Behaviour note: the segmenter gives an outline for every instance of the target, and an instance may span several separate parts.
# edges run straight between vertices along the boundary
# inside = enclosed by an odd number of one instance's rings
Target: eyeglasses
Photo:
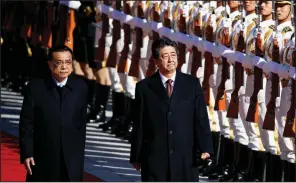
[[[64,64],[67,66],[73,65],[71,64],[73,63],[72,60],[70,61],[70,60],[65,62],[57,61],[51,61],[51,63],[53,63],[56,67],[60,67]]]

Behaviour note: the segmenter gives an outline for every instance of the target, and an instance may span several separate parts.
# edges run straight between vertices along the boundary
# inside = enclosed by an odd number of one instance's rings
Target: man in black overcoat
[[[178,48],[176,43],[166,38],[162,38],[152,43],[152,53],[156,64],[159,69],[155,74],[137,83],[134,111],[134,119],[131,143],[131,148],[130,161],[136,169],[141,170],[141,175],[142,181],[147,181],[151,182],[160,181],[198,181],[198,172],[197,165],[198,153],[201,153],[201,159],[209,158],[213,151],[211,135],[208,116],[202,88],[198,79],[189,75],[176,71],[178,63]]]
[[[23,163],[27,171],[27,181],[82,181],[84,169],[84,153],[86,129],[86,106],[88,89],[86,84],[83,80],[71,75],[73,61],[71,49],[65,46],[58,46],[50,49],[48,56],[48,65],[51,72],[48,76],[44,78],[32,79],[26,89],[22,108],[20,118],[19,134],[20,152],[21,163]]]

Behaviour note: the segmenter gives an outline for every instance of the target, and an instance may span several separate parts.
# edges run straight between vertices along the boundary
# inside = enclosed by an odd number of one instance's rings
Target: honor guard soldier
[[[93,106],[94,98],[94,89],[96,81],[92,68],[95,68],[96,66],[94,58],[94,51],[95,31],[95,27],[91,24],[95,23],[95,18],[96,12],[94,3],[90,1],[80,1],[81,4],[78,9],[76,13],[76,24],[75,28],[73,32],[73,53],[76,61],[79,62],[81,68],[87,81],[89,89],[89,94],[88,103],[90,107],[90,111],[94,110],[94,104]]]
[[[250,162],[250,181],[263,181],[264,170],[266,162],[267,155],[266,151],[272,154],[276,155],[278,151],[274,136],[274,132],[262,129],[263,123],[264,118],[266,110],[265,97],[265,91],[266,79],[263,75],[262,69],[257,66],[253,66],[254,61],[252,55],[255,55],[259,57],[264,57],[264,51],[269,39],[273,32],[274,26],[274,22],[272,19],[272,1],[257,1],[257,10],[258,22],[257,26],[253,28],[247,39],[247,43],[246,52],[248,54],[247,58],[244,62],[243,66],[247,72],[246,95],[246,105],[249,105],[247,112],[246,121],[250,122],[249,123],[249,128],[248,132],[249,138],[249,148],[253,151],[249,154]],[[259,13],[259,8],[261,10]]]
[[[276,22],[275,27],[276,31],[273,42],[268,48],[268,53],[274,62],[281,64],[279,68],[270,67],[270,71],[273,72],[275,69],[280,71],[278,75],[274,73],[271,74],[271,82],[267,82],[272,85],[266,88],[270,94],[267,97],[268,104],[263,126],[264,129],[272,130],[276,129],[278,133],[278,138],[280,150],[281,151],[280,156],[281,160],[287,165],[287,163],[285,162],[294,163],[295,161],[294,143],[290,140],[293,138],[288,137],[284,137],[284,130],[286,123],[286,116],[290,106],[289,103],[290,103],[291,89],[289,86],[289,78],[288,74],[284,74],[289,70],[290,65],[286,63],[282,56],[283,54],[283,50],[286,46],[288,41],[291,37],[294,32],[294,28],[291,22],[291,1],[275,1],[276,9]],[[278,172],[272,172],[277,180],[281,180],[281,174]],[[278,166],[283,165],[277,161],[276,157],[271,157],[275,163],[276,161]],[[287,166],[283,166],[285,172],[289,172]]]
[[[285,122],[286,122],[284,127],[283,136],[287,138],[291,138],[292,143],[291,147],[293,147],[294,148],[294,156],[295,156],[295,127],[296,123],[295,119],[296,97],[296,80],[292,78],[291,79],[291,74],[287,79],[289,80],[288,87],[290,91],[289,90],[288,96],[285,97],[286,101],[281,101],[282,103],[286,102],[285,103],[282,107],[286,108],[287,112],[286,116],[285,117]],[[295,19],[293,23],[294,25],[294,33],[289,40],[284,48],[283,53],[283,62],[286,67],[285,70],[296,66],[296,62],[295,31]],[[288,160],[289,161],[284,161],[284,181],[295,182],[295,162],[290,161]],[[293,11],[293,15],[295,16],[295,7]],[[290,154],[291,157],[293,154],[291,153]],[[294,125],[294,129],[293,131],[293,127]],[[283,95],[282,98],[284,97]]]
[[[236,58],[229,59],[235,62],[231,63],[234,64],[234,79],[233,77],[234,84],[233,91],[231,94],[231,100],[227,112],[227,117],[231,118],[231,124],[234,131],[235,141],[239,142],[236,149],[235,147],[235,153],[239,155],[236,158],[235,172],[234,181],[240,181],[247,180],[248,168],[249,161],[248,154],[249,150],[248,148],[249,138],[247,134],[249,132],[248,129],[249,124],[245,120],[247,107],[245,103],[246,78],[246,74],[242,65],[242,58],[240,57],[235,57],[236,52],[233,56]],[[255,13],[255,1],[243,1],[244,8],[246,16],[242,15],[240,23],[236,24],[233,34],[232,39],[232,46],[233,50],[240,52],[245,52],[246,40],[252,28],[256,25],[257,17]]]
[[[108,15],[108,6],[111,6],[111,1],[107,0],[101,2],[97,2],[97,6],[100,11],[101,27],[101,32],[99,33],[98,48],[96,54],[97,65],[98,69],[97,68],[96,76],[100,84],[105,86],[101,86],[101,95],[102,97],[97,104],[97,111],[96,115],[92,116],[96,122],[104,122],[98,126],[105,131],[110,130],[111,126],[119,124],[122,119],[124,115],[124,94],[122,91],[121,85],[118,83],[119,78],[116,74],[114,66],[117,60],[113,59],[111,55],[116,54],[110,52],[112,47],[114,49],[115,42],[111,48],[113,42],[113,21]],[[106,121],[106,116],[105,114],[107,102],[109,97],[110,87],[112,83],[111,76],[113,80],[112,101],[112,118],[108,121]],[[118,33],[114,40],[117,44],[118,39],[120,37]],[[121,4],[121,3],[117,6],[118,10]],[[118,21],[116,26],[116,22],[115,24],[116,27],[118,27]]]
[[[238,136],[233,140],[234,123],[234,119],[228,118],[223,118],[223,124],[222,135],[224,132],[224,137],[221,143],[221,148],[220,152],[224,153],[224,155],[218,157],[226,157],[222,161],[222,173],[218,172],[208,177],[213,179],[217,177],[221,181],[228,181],[234,178],[235,162],[238,160],[237,151],[239,144]],[[230,9],[230,14],[229,19],[222,20],[223,25],[225,22],[225,27],[220,30],[218,28],[218,35],[220,34],[219,32],[225,32],[225,36],[230,35],[230,41],[236,33],[234,30],[240,23],[241,17],[242,19],[242,14],[239,10],[239,1],[228,1],[228,5]],[[228,71],[230,71],[228,75],[224,76],[225,78],[224,80],[225,84],[221,87],[225,86],[226,109],[224,115],[226,116],[229,106],[231,98],[231,94],[234,88],[233,81],[234,70],[232,54],[227,59],[227,63],[223,63]],[[230,42],[229,45],[233,50],[236,46]],[[228,70],[226,67],[229,64]],[[219,98],[219,102],[220,100],[222,98]],[[226,38],[225,42],[227,43]],[[226,70],[226,73],[222,73],[227,74]]]
[[[290,110],[292,102],[295,103],[295,99],[296,98],[292,99],[292,94],[295,95],[295,88],[291,87],[292,85],[292,81],[288,74],[292,63],[291,57],[292,59],[292,52],[289,53],[289,48],[293,46],[293,41],[292,37],[295,33],[295,25],[292,24],[291,17],[295,15],[293,1],[277,1],[277,12],[279,24],[278,27],[278,33],[281,33],[279,37],[281,37],[282,44],[282,48],[280,48],[280,59],[281,67],[277,69],[281,70],[279,74],[280,80],[281,89],[280,100],[280,108],[278,112],[278,120],[279,142],[281,150],[281,158],[284,163],[283,165],[284,175],[284,181],[295,181],[295,179],[292,172],[295,172],[295,142],[293,142],[294,138],[293,139],[294,133],[291,134],[291,129],[293,122],[293,116],[290,117]]]

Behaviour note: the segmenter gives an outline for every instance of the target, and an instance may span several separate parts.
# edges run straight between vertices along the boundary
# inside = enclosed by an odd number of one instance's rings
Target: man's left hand
[[[204,160],[210,157],[210,154],[206,152],[201,154],[201,159]]]

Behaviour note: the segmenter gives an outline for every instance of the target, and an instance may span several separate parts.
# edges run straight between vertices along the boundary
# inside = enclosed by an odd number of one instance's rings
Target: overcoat
[[[33,157],[36,165],[32,167],[32,176],[27,175],[27,181],[60,181],[60,163],[63,157],[67,168],[70,181],[82,181],[84,166],[84,153],[86,129],[86,105],[88,88],[84,80],[76,78],[76,76],[70,75],[65,86],[63,88],[61,98],[56,84],[51,75],[44,78],[32,79],[28,85],[24,98],[23,104],[20,117],[19,136],[21,164],[27,157]],[[61,147],[63,151],[63,155],[61,155]]]
[[[198,181],[197,154],[201,152],[207,152],[212,154],[213,150],[211,135],[208,116],[202,88],[198,79],[186,74],[177,71],[172,95],[169,99],[166,90],[162,82],[158,71],[153,75],[137,83],[136,88],[136,93],[134,111],[134,119],[131,143],[130,163],[141,163],[141,171],[142,181]]]

